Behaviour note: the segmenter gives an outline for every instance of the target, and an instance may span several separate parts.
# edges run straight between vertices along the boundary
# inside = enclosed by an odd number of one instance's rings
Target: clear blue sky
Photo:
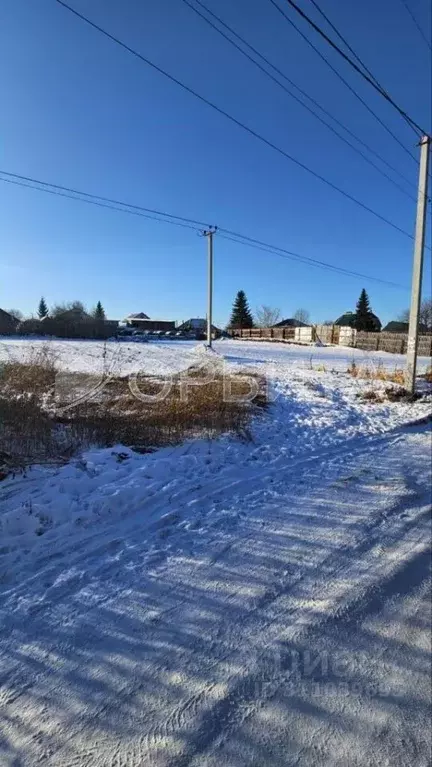
[[[0,168],[224,226],[309,256],[407,285],[407,291],[344,276],[266,254],[219,239],[215,241],[215,321],[226,323],[236,290],[245,289],[252,309],[263,303],[278,307],[288,317],[300,306],[308,308],[314,321],[330,319],[353,307],[363,285],[368,289],[373,309],[387,322],[409,303],[412,242],[263,145],[84,24],[52,0],[0,0],[1,131]],[[206,314],[206,245],[195,232],[0,183],[0,306],[34,313],[42,293],[49,303],[79,299],[91,307],[100,298],[111,318],[120,318],[132,311],[144,311],[151,316],[179,320]],[[179,0],[69,0],[73,6],[299,159],[403,228],[413,232],[415,205],[279,89]],[[418,168],[279,15],[268,0],[205,0],[206,4],[305,89],[324,104],[416,184]],[[431,55],[400,0],[321,0],[321,5],[394,98],[422,125],[431,126]],[[417,153],[415,136],[400,117],[309,30],[304,28],[407,147]],[[427,35],[431,32],[430,0],[407,0]],[[316,21],[320,19],[308,0],[298,2]],[[431,275],[429,252],[425,276],[426,294]]]

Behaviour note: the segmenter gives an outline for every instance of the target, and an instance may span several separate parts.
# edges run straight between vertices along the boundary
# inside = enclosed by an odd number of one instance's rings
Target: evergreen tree
[[[370,301],[365,289],[363,288],[356,306],[356,313],[355,326],[358,331],[373,331],[376,329],[376,325],[370,305]]]
[[[230,327],[241,328],[253,328],[253,317],[248,305],[247,299],[244,291],[240,290],[237,294],[234,302],[230,322]]]
[[[38,315],[39,319],[43,319],[44,317],[48,316],[48,308],[45,300],[43,296],[42,296],[39,303],[38,310]]]
[[[95,308],[93,312],[93,316],[95,320],[102,321],[104,321],[106,317],[105,316],[105,312],[102,305],[100,301],[98,301]]]

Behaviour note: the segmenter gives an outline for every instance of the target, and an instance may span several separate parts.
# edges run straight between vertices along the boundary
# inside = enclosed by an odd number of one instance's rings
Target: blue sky
[[[276,306],[288,317],[300,306],[308,308],[314,321],[331,319],[354,306],[363,285],[368,290],[373,309],[387,322],[409,303],[412,242],[253,138],[81,22],[53,0],[1,0],[0,9],[1,122],[0,167],[6,170],[224,226],[308,256],[408,286],[405,291],[307,266],[215,238],[215,321],[226,323],[236,290],[245,289],[252,309],[261,303]],[[100,298],[109,316],[118,320],[131,311],[145,311],[149,316],[181,320],[206,314],[206,243],[195,232],[0,183],[0,306],[34,313],[42,293],[49,303],[79,299],[92,307]],[[269,80],[179,0],[69,0],[73,6],[300,160],[408,231],[413,232],[415,205]],[[208,6],[387,159],[416,186],[418,168],[266,0],[204,0]],[[321,0],[321,5],[388,91],[421,125],[431,128],[431,55],[400,0],[345,0]],[[416,138],[401,118],[305,26],[304,29],[407,147],[417,154]],[[427,35],[431,25],[429,0],[407,0]],[[305,11],[322,24],[309,0],[299,0]],[[430,253],[426,257],[425,294],[431,278]]]

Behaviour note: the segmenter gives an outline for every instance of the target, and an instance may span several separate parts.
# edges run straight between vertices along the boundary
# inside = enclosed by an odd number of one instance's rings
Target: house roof
[[[338,326],[342,326],[355,327],[356,319],[356,313],[351,311],[346,312],[337,319],[334,324]],[[370,315],[373,320],[378,331],[381,327],[381,322],[377,315],[371,313]]]
[[[401,321],[390,321],[382,330],[388,332],[403,333],[407,333],[409,328],[409,323]],[[421,323],[419,325],[419,332],[427,332],[426,326]]]
[[[191,318],[181,324],[178,328],[180,330],[190,329],[191,330],[206,330],[207,326],[207,320],[203,318]],[[212,325],[212,330],[217,330],[216,326]]]
[[[0,319],[9,321],[10,322],[15,322],[17,325],[20,321],[20,320],[14,316],[2,309],[0,309]]]
[[[277,328],[278,327],[308,327],[307,323],[305,323],[301,321],[294,318],[287,318],[273,325],[273,327]]]
[[[136,313],[130,313],[126,319],[143,319],[148,320],[151,318],[143,312],[140,312]]]

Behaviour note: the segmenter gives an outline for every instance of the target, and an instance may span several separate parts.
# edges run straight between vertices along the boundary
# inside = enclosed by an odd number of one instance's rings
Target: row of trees
[[[67,315],[73,316],[78,321],[83,321],[91,319],[98,321],[104,321],[106,317],[105,311],[100,301],[94,307],[89,313],[82,302],[77,300],[72,302],[56,304],[50,310],[44,297],[41,297],[38,305],[37,314],[38,319],[42,320],[48,317],[52,319],[64,318]],[[25,319],[24,315],[19,309],[11,309],[7,312],[21,321]],[[35,319],[33,315],[30,319]]]
[[[244,290],[239,290],[236,296],[233,306],[229,326],[238,328],[273,327],[281,318],[281,313],[279,309],[267,305],[263,305],[257,309],[254,316],[251,311]],[[351,324],[358,330],[371,332],[380,328],[380,322],[372,310],[369,297],[364,287],[356,304],[356,311]],[[427,299],[422,302],[420,314],[420,325],[423,330],[432,331],[432,299]],[[298,309],[293,315],[293,319],[306,324],[310,324],[310,313],[305,309]],[[409,322],[409,311],[407,308],[397,319],[402,322]],[[323,324],[333,324],[333,321],[327,321]]]
[[[257,308],[254,317],[250,309],[246,295],[244,291],[240,290],[237,294],[233,306],[229,326],[232,327],[249,328],[256,327],[273,327],[281,318],[281,310],[267,305],[263,305]],[[305,309],[300,308],[294,313],[293,318],[306,325],[310,320],[310,313]]]

